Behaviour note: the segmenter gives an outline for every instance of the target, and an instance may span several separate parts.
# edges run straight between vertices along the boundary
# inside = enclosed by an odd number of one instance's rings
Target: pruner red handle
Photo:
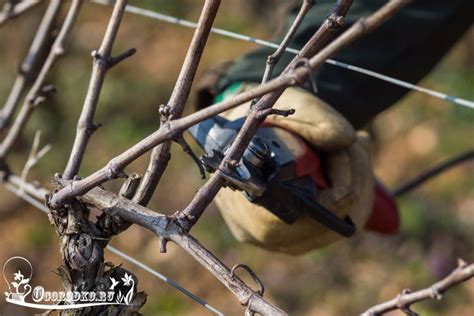
[[[400,223],[399,211],[393,195],[379,182],[377,180],[374,188],[375,192],[375,198],[373,207],[364,228],[367,230],[385,234],[393,234],[399,231]],[[321,167],[320,157],[318,152],[305,143],[304,145],[306,148],[303,155],[296,157],[296,172],[298,176],[310,175],[314,181],[318,190],[323,190],[329,188],[330,184],[324,172]]]
[[[393,196],[381,183],[377,182],[375,186],[375,198],[374,205],[369,218],[365,226],[366,230],[372,231],[384,234],[394,234],[398,232],[400,224],[400,220],[399,211],[397,205]]]

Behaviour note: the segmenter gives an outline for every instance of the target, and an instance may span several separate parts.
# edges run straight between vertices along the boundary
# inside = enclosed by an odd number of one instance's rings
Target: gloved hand
[[[282,110],[295,109],[295,114],[288,117],[276,116],[269,116],[266,122],[272,125],[281,127],[299,136],[317,150],[323,158],[323,168],[330,183],[329,187],[318,191],[317,201],[341,218],[349,216],[358,229],[363,227],[367,220],[374,201],[374,182],[369,151],[369,140],[367,134],[362,132],[356,133],[347,120],[320,99],[300,88],[288,88],[275,104],[274,108]],[[333,243],[342,237],[305,214],[292,224],[288,224],[263,207],[250,202],[241,192],[223,188],[216,198],[216,204],[232,233],[239,241],[251,243],[266,249],[292,254],[298,254]],[[245,116],[249,108],[249,103],[227,111],[223,115],[226,119],[233,120]],[[253,86],[243,83],[235,93],[239,93]]]

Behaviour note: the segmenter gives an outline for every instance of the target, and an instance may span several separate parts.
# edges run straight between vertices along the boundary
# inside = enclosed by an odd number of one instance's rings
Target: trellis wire
[[[145,264],[130,256],[118,249],[109,245],[105,247],[110,252],[115,254],[131,264],[136,266],[151,274],[165,282],[184,294],[197,303],[201,305],[216,315],[223,316],[224,314],[220,311],[214,307],[210,305],[204,300],[192,293],[188,290],[172,279],[167,277]],[[49,213],[49,209],[44,205],[33,197],[25,192],[20,192],[18,188],[14,185],[5,181],[4,186],[10,191],[39,210],[47,214]]]
[[[450,102],[473,109],[474,109],[474,101],[468,100],[423,87],[398,79],[363,68],[353,65],[331,59],[325,61],[329,64],[356,72],[409,89],[413,90]],[[127,5],[126,10],[127,12],[148,17],[165,22],[195,29],[197,24],[193,22],[153,11],[130,5]],[[279,45],[275,43],[222,29],[213,27],[211,31],[212,33],[239,40],[254,43],[263,46],[274,48],[277,49]],[[91,0],[91,2],[103,5],[109,5],[111,0]],[[292,48],[286,48],[286,51],[294,54],[298,54],[299,50]]]

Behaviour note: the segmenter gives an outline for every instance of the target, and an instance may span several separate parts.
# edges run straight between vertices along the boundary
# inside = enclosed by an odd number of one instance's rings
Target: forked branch
[[[435,283],[428,288],[412,292],[409,290],[405,290],[395,298],[389,301],[379,304],[368,309],[368,310],[361,314],[363,316],[372,316],[381,315],[388,312],[396,310],[400,310],[409,315],[419,315],[410,309],[411,305],[426,300],[435,299],[439,300],[443,298],[444,292],[453,287],[469,280],[474,277],[474,264],[468,264],[459,258],[458,263],[458,267],[454,270],[446,277],[440,281]]]
[[[334,19],[338,20],[346,14],[352,1],[339,1],[326,21],[303,48],[300,53],[290,64],[280,77],[303,70],[299,79],[294,74],[295,81],[307,80],[311,70],[315,69],[336,52],[363,35],[372,31],[410,2],[411,1],[391,1],[378,10],[368,18],[360,20],[330,44],[326,45],[333,35],[334,25]],[[284,90],[283,88],[262,97],[251,109],[243,125],[222,161],[219,168],[205,185],[200,189],[191,202],[182,212],[177,215],[182,226],[189,229],[193,226],[224,184],[223,173],[229,172],[226,162],[231,161],[239,161],[248,145],[260,126],[264,122],[265,116],[259,113],[272,107]],[[302,58],[312,57],[307,62],[305,67],[293,68]]]
[[[94,125],[94,117],[102,87],[108,70],[119,62],[131,56],[136,52],[133,48],[115,58],[111,57],[112,48],[127,4],[127,0],[118,0],[116,2],[100,47],[97,51],[92,51],[93,63],[93,68],[88,89],[77,126],[76,134],[73,145],[63,176],[64,179],[72,179],[78,172],[89,140],[93,132],[97,129],[98,125]]]
[[[162,126],[159,129],[168,128],[165,124],[171,120],[179,119],[183,112],[185,105],[190,93],[192,84],[210,32],[220,4],[220,0],[206,0],[203,7],[199,21],[190,45],[178,78],[167,106],[168,111],[167,116],[160,112]],[[151,154],[149,163],[143,180],[133,200],[142,205],[147,205],[157,186],[167,166],[170,157],[171,139],[168,139],[154,148]],[[199,160],[195,160],[193,155],[180,134],[175,139],[181,140],[180,145],[184,145],[183,149],[188,153],[199,166],[200,164]],[[200,171],[203,174],[201,166]]]
[[[181,119],[175,119],[164,122],[160,128],[155,132],[110,161],[105,167],[86,178],[81,180],[75,181],[67,188],[63,188],[53,195],[50,202],[52,207],[57,207],[71,197],[83,194],[94,187],[103,183],[108,180],[115,178],[119,175],[126,166],[154,147],[179,135],[185,130],[193,125],[243,103],[276,90],[293,85],[297,82],[303,82],[308,74],[308,69],[293,69],[287,73],[262,85],[224,101],[199,111]],[[169,159],[168,155],[162,155],[160,159]],[[138,192],[145,192],[146,188],[142,187]],[[151,183],[151,181],[144,180],[145,183]],[[150,175],[145,175],[145,178],[150,177]],[[344,14],[348,10],[347,5]],[[158,164],[162,167],[166,164]],[[161,153],[167,153],[165,150]]]
[[[95,188],[85,195],[81,197],[81,200],[94,206],[110,214],[116,215],[131,223],[137,224],[153,232],[159,237],[163,237],[175,243],[189,254],[208,270],[236,296],[242,305],[246,306],[252,311],[260,313],[264,315],[285,315],[285,313],[267,301],[255,292],[239,278],[213,254],[203,246],[193,237],[183,230],[172,218],[165,216],[106,191],[99,188]]]

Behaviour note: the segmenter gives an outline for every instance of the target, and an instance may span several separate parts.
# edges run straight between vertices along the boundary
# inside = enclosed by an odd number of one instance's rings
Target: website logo
[[[8,288],[8,292],[4,292],[6,301],[9,303],[36,309],[59,310],[72,309],[97,306],[106,305],[129,305],[133,299],[135,282],[130,274],[126,273],[123,277],[116,279],[110,276],[111,285],[107,291],[47,291],[43,286],[38,285],[33,288],[30,284],[33,274],[33,268],[29,260],[23,257],[15,256],[7,260],[3,266],[3,276]]]

